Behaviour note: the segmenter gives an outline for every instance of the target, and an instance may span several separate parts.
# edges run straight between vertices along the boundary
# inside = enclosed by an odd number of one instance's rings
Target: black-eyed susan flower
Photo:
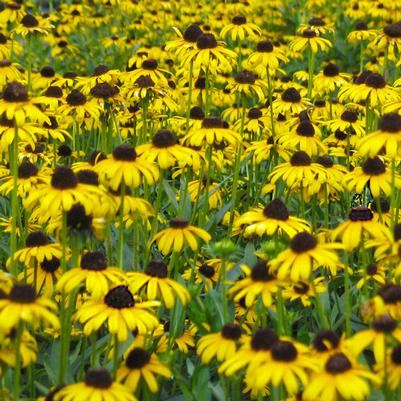
[[[279,199],[275,199],[269,203],[264,207],[259,207],[245,213],[234,220],[233,233],[239,234],[245,225],[244,237],[249,237],[255,235],[261,236],[266,235],[270,236],[286,234],[290,239],[297,233],[310,230],[310,226],[309,223],[302,219],[290,215],[287,206]]]
[[[327,401],[337,401],[338,399],[351,400],[363,400],[369,395],[370,391],[368,381],[376,384],[380,384],[380,380],[375,374],[356,362],[354,358],[350,354],[346,355],[341,351],[330,356],[317,373],[313,373],[308,384],[307,383],[302,397],[306,401],[314,401],[317,399],[323,399]]]
[[[375,360],[378,364],[384,362],[386,355],[386,343],[393,339],[401,343],[401,330],[398,326],[398,323],[388,315],[384,315],[378,316],[373,320],[369,329],[360,331],[353,335],[350,341],[352,345],[355,355],[359,355],[364,350],[371,345],[374,354]]]
[[[216,40],[215,36],[211,33],[204,33],[198,36],[196,44],[196,48],[193,48],[187,51],[182,61],[182,65],[187,67],[192,63],[195,76],[199,75],[201,71],[205,72],[209,70],[213,73],[220,71],[231,71],[233,65],[236,60],[237,56],[235,52],[226,48],[223,42]]]
[[[283,297],[291,302],[295,301],[300,300],[304,307],[311,307],[312,299],[318,294],[323,293],[327,290],[323,282],[324,278],[323,277],[319,277],[313,280],[313,286],[305,282],[292,283],[289,287],[285,287],[283,291]]]
[[[137,330],[139,334],[145,334],[151,331],[158,326],[158,321],[152,310],[160,304],[158,301],[149,301],[141,302],[135,301],[134,296],[126,285],[119,285],[109,290],[103,299],[98,299],[92,298],[84,302],[75,315],[75,320],[81,323],[84,328],[83,330],[85,335],[89,335],[107,323],[108,331],[115,336],[119,342],[125,342],[128,338],[128,331]]]
[[[158,356],[154,353],[138,347],[135,347],[129,351],[125,358],[123,363],[119,368],[116,375],[116,380],[122,383],[131,390],[135,391],[142,381],[143,381],[152,393],[156,393],[159,389],[159,386],[157,382],[156,376],[162,376],[168,379],[171,375],[171,372],[169,368],[159,360]]]
[[[197,153],[191,149],[184,147],[179,144],[177,139],[171,131],[166,129],[159,130],[153,137],[151,144],[139,145],[136,149],[137,154],[145,159],[158,164],[161,169],[167,169],[176,165],[179,165],[180,167],[196,165],[199,169],[199,157]]]
[[[256,24],[248,22],[245,16],[240,15],[233,17],[230,24],[228,24],[221,30],[220,35],[223,38],[230,38],[234,42],[238,40],[241,41],[248,39],[252,40],[261,35],[261,30]]]
[[[315,91],[319,94],[328,94],[333,93],[336,89],[341,87],[350,77],[350,75],[345,73],[341,73],[336,65],[332,63],[328,63],[323,70],[314,77],[313,82],[313,86]]]
[[[313,53],[317,53],[319,51],[327,51],[333,46],[329,40],[322,37],[316,31],[312,29],[304,29],[300,35],[296,37],[289,43],[289,47],[291,51],[298,52],[302,52],[310,49]]]
[[[242,369],[251,367],[255,369],[259,367],[264,362],[269,359],[270,351],[274,345],[279,339],[278,335],[270,328],[264,327],[256,330],[250,339],[246,339],[239,349],[233,356],[229,358],[220,365],[218,372],[227,376],[230,376]]]
[[[361,277],[360,280],[356,284],[356,288],[361,289],[366,285],[371,282],[380,285],[384,285],[386,282],[386,275],[387,269],[384,263],[372,263],[365,267],[357,271]]]
[[[47,35],[54,26],[48,21],[48,19],[37,16],[36,17],[30,14],[25,14],[22,18],[19,23],[13,31],[14,34],[24,37],[30,34],[42,34]]]
[[[283,385],[290,394],[297,394],[302,383],[304,387],[307,383],[307,371],[315,370],[316,366],[316,362],[308,355],[306,346],[284,339],[279,339],[272,345],[267,358],[258,366],[249,366],[246,373],[248,386],[258,391],[263,390],[265,386],[269,384],[276,387]]]
[[[51,216],[55,217],[60,211],[69,211],[73,205],[79,203],[84,206],[87,213],[91,212],[94,206],[93,202],[96,194],[100,194],[100,190],[96,186],[79,183],[75,173],[69,167],[63,166],[58,166],[54,171],[51,177],[50,184],[42,185],[30,193],[25,202],[26,207],[31,210],[35,207],[39,210],[43,218],[47,220]]]
[[[391,233],[385,225],[378,222],[373,221],[373,212],[368,207],[360,206],[352,209],[347,219],[332,231],[333,239],[337,239],[341,238],[345,251],[352,251],[364,240],[368,237],[379,239],[382,238],[391,238]]]
[[[274,46],[272,42],[267,40],[264,40],[256,44],[256,51],[252,53],[248,58],[247,62],[250,69],[255,71],[261,75],[266,73],[266,68],[273,70],[277,69],[279,67],[279,63],[282,62],[287,63],[288,59],[282,50],[278,47]]]
[[[149,300],[161,300],[164,305],[169,309],[175,305],[176,297],[178,297],[183,305],[187,304],[190,299],[190,295],[187,289],[183,285],[168,277],[168,266],[163,261],[153,260],[146,267],[144,273],[136,272],[131,272],[127,273],[127,279],[130,289],[134,294],[142,290],[143,290]]]
[[[198,129],[192,128],[190,131],[183,139],[184,144],[187,144],[191,146],[201,146],[219,144],[224,143],[235,144],[241,142],[241,138],[239,134],[233,130],[228,128],[228,124],[223,122],[220,118],[216,117],[205,117],[202,122],[202,127]]]
[[[384,163],[378,156],[372,158],[368,158],[361,167],[357,167],[351,172],[345,175],[344,180],[344,184],[349,191],[353,191],[357,193],[362,193],[365,187],[368,186],[374,198],[378,198],[383,194],[389,197],[396,188],[401,188],[401,177],[397,174],[393,175],[386,167]]]
[[[166,51],[172,51],[177,54],[178,57],[184,56],[186,52],[196,47],[196,42],[199,36],[203,33],[202,30],[198,24],[192,24],[187,27],[182,34],[177,28],[173,27],[173,28],[177,35],[178,39],[166,42]]]
[[[390,113],[383,116],[380,121],[379,130],[365,136],[360,142],[358,148],[358,153],[364,156],[373,157],[384,151],[386,156],[392,159],[401,155],[401,115],[394,113]]]
[[[25,284],[14,284],[9,294],[6,298],[0,299],[0,317],[1,321],[0,326],[1,329],[7,331],[18,326],[20,323],[25,322],[37,329],[39,326],[59,328],[60,324],[59,320],[56,314],[57,305],[49,299],[44,297],[37,297],[34,288]]]
[[[275,114],[280,114],[280,113],[285,115],[290,114],[290,115],[297,114],[301,112],[306,109],[309,104],[307,100],[303,98],[297,89],[293,87],[289,87],[281,95],[281,96],[273,101],[273,109]]]
[[[34,99],[30,99],[28,95],[27,88],[22,84],[18,82],[9,82],[3,90],[3,95],[0,101],[0,115],[4,115],[9,120],[14,120],[17,126],[23,126],[28,120],[42,124],[49,121],[48,117],[43,113],[40,110],[35,104]]]
[[[234,283],[229,289],[228,294],[234,298],[234,301],[238,301],[243,298],[245,299],[245,305],[248,307],[252,306],[257,298],[260,297],[265,307],[272,307],[274,297],[279,288],[279,282],[276,276],[272,273],[270,264],[264,260],[258,260],[250,269],[247,265],[242,265],[241,268],[245,274],[245,277]]]
[[[169,225],[170,227],[163,230],[156,234],[152,239],[150,244],[155,242],[163,255],[166,255],[172,251],[179,252],[183,249],[185,245],[189,246],[194,252],[199,246],[197,236],[203,241],[207,243],[211,240],[211,236],[208,232],[201,228],[190,225],[188,221],[182,217],[176,217],[170,220]]]
[[[53,397],[55,401],[60,401],[64,399],[68,399],[72,401],[77,401],[82,397],[89,401],[109,401],[113,399],[118,399],[122,401],[137,401],[136,397],[132,393],[131,389],[113,380],[109,372],[103,368],[93,368],[86,373],[84,380],[85,381],[67,385],[56,392]]]
[[[358,21],[355,26],[355,29],[352,31],[347,35],[347,40],[351,43],[355,43],[353,44],[363,41],[371,41],[377,37],[379,32],[378,30],[374,29],[370,29],[367,23],[363,21]]]
[[[205,335],[201,337],[197,344],[197,353],[200,357],[203,364],[207,364],[211,362],[212,359],[216,358],[220,362],[224,361],[234,356],[237,348],[237,344],[241,341],[241,328],[238,324],[232,323],[228,323],[223,326],[220,332]]]
[[[60,244],[56,243],[51,243],[46,235],[41,231],[34,231],[27,236],[26,241],[25,247],[15,252],[15,254],[11,256],[8,262],[9,263],[11,258],[18,262],[22,263],[26,266],[32,266],[37,263],[41,263],[46,260],[49,261],[55,258],[61,258],[62,254],[62,249]]]
[[[116,147],[108,158],[103,160],[96,164],[95,169],[98,173],[101,182],[103,182],[113,190],[115,191],[123,184],[128,187],[139,187],[144,180],[151,185],[155,183],[159,178],[159,170],[156,164],[139,157],[138,157],[134,147],[127,144],[123,144]]]
[[[386,361],[379,363],[375,366],[375,370],[381,376],[382,380],[384,379],[388,381],[389,388],[394,392],[398,388],[401,382],[401,345],[396,345],[393,349],[388,349],[386,357]]]
[[[269,175],[269,179],[272,184],[275,184],[278,180],[282,179],[286,184],[289,189],[294,188],[298,188],[301,184],[304,189],[316,181],[322,183],[326,181],[327,176],[323,167],[317,163],[313,163],[308,154],[302,151],[296,151],[291,157],[290,162],[278,164]]]
[[[314,156],[327,153],[327,148],[325,144],[321,142],[321,141],[315,130],[313,125],[310,121],[306,120],[296,126],[295,130],[292,130],[287,133],[280,134],[278,137],[278,141],[284,148],[289,149],[296,149],[302,151],[306,153],[310,156]]]
[[[246,97],[256,97],[259,101],[263,101],[266,97],[267,83],[258,78],[256,74],[248,70],[244,70],[237,73],[235,76],[233,81],[227,85],[226,89],[228,89],[232,92]]]
[[[63,274],[59,279],[56,287],[59,292],[71,293],[82,285],[88,293],[96,299],[106,295],[109,290],[117,284],[124,282],[125,278],[124,272],[120,269],[116,267],[111,267],[107,265],[107,261],[105,255],[101,252],[96,251],[86,253],[81,257],[80,267],[74,267]]]
[[[364,136],[365,132],[365,122],[358,119],[358,114],[355,110],[348,109],[343,112],[340,117],[334,120],[328,121],[327,124],[330,130],[334,132],[338,130],[342,131],[355,132],[356,135],[360,136]]]
[[[271,265],[272,271],[277,273],[277,277],[282,280],[289,279],[294,282],[304,281],[309,282],[312,272],[319,267],[327,267],[334,275],[341,264],[337,250],[342,248],[341,244],[335,243],[319,243],[317,238],[308,232],[302,232],[295,235],[290,242],[290,247],[279,254],[276,258],[271,261]]]
[[[400,49],[401,47],[401,28],[398,23],[392,23],[385,26],[380,31],[374,40],[373,43],[377,48],[382,49],[389,49],[387,50]]]

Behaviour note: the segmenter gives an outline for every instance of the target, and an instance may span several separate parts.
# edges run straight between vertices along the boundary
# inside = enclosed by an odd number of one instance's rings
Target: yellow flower
[[[221,30],[220,35],[223,39],[229,37],[234,42],[238,40],[242,41],[247,38],[251,40],[261,35],[261,29],[256,25],[247,21],[245,17],[241,15],[242,16],[236,16],[232,19],[231,23],[227,25]]]
[[[181,217],[176,217],[170,220],[170,227],[156,234],[152,239],[150,243],[156,242],[157,245],[163,255],[166,255],[172,251],[179,252],[183,249],[184,245],[188,245],[194,252],[199,246],[197,238],[198,237],[207,243],[211,240],[211,235],[206,231],[200,228],[188,224],[188,221]]]

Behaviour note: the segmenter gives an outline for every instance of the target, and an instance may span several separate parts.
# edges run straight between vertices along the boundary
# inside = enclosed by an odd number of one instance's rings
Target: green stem
[[[124,205],[126,189],[124,181],[121,182],[120,197],[120,203],[119,224],[119,230],[118,245],[117,266],[121,268],[123,267],[123,258],[124,236],[124,223],[123,219],[124,215]]]
[[[17,262],[14,257],[14,255],[17,249],[17,238],[18,204],[18,140],[18,127],[15,121],[15,133],[13,141],[10,147],[9,153],[10,157],[10,165],[11,173],[13,177],[13,186],[11,196],[11,229],[10,248],[11,266],[10,271],[13,276],[17,276]]]
[[[14,376],[13,389],[13,396],[14,400],[19,400],[20,396],[20,392],[21,370],[21,363],[22,363],[20,346],[24,327],[23,321],[21,319],[18,324],[16,333],[15,342],[16,349],[15,362]]]
[[[267,73],[268,83],[268,95],[270,114],[271,124],[272,136],[275,137],[275,126],[274,121],[273,102],[273,90],[271,77],[269,69],[269,67],[266,68]]]
[[[315,64],[315,55],[311,49],[309,51],[308,70],[309,75],[308,82],[308,92],[307,92],[309,100],[311,100],[313,87],[313,80]]]
[[[192,100],[193,72],[193,60],[191,60],[189,68],[189,78],[188,97],[187,101],[186,120],[186,129],[185,133],[187,134],[189,130],[189,125],[190,115]]]
[[[347,337],[351,337],[351,307],[350,286],[349,267],[349,261],[348,254],[346,251],[345,253],[344,280],[344,291],[345,313],[345,332]]]

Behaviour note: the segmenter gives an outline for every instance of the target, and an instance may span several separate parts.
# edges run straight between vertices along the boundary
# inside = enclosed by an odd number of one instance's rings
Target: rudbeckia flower
[[[47,35],[51,30],[54,26],[50,24],[48,20],[44,18],[37,16],[36,17],[30,14],[25,14],[22,18],[19,23],[16,27],[11,33],[24,37],[30,34],[42,34]]]
[[[340,73],[339,69],[336,64],[328,63],[324,69],[314,77],[313,82],[313,87],[315,91],[319,94],[329,94],[333,93],[336,89],[341,87],[350,77],[350,75],[345,73]]]
[[[196,42],[199,36],[203,33],[202,30],[198,24],[190,24],[182,34],[177,28],[173,27],[174,30],[179,38],[175,40],[167,42],[165,47],[166,51],[172,51],[176,54],[179,59],[184,56],[187,51],[196,48]]]
[[[355,26],[355,29],[348,34],[347,39],[350,43],[356,43],[364,41],[371,41],[377,37],[379,33],[379,31],[375,29],[369,29],[368,25],[367,23],[362,21],[358,21]]]
[[[233,284],[228,291],[228,295],[233,296],[235,301],[238,301],[243,298],[245,299],[245,305],[248,307],[252,306],[257,298],[261,297],[264,306],[268,308],[272,306],[274,297],[279,288],[279,282],[274,274],[272,274],[271,267],[265,260],[260,260],[254,264],[252,268],[244,265],[241,268],[246,276]]]
[[[378,386],[381,381],[374,373],[369,371],[363,366],[357,363],[351,355],[346,355],[342,352],[338,352],[329,357],[325,363],[316,373],[312,374],[309,383],[306,384],[303,394],[304,401],[314,401],[317,399],[323,399],[326,401],[338,401],[339,399],[348,400],[364,400],[370,394],[370,389],[367,380]]]
[[[301,282],[291,284],[290,287],[286,287],[283,291],[283,297],[291,302],[296,302],[294,301],[300,300],[302,304],[305,308],[311,307],[312,299],[318,294],[326,292],[326,288],[323,282],[324,278],[323,277],[319,277],[313,280],[313,286],[307,283],[300,281]]]
[[[368,186],[374,198],[379,198],[381,194],[388,196],[397,188],[398,190],[401,186],[401,177],[396,173],[393,175],[386,167],[384,163],[378,156],[373,158],[369,158],[363,163],[362,167],[357,167],[351,172],[345,175],[344,180],[344,186],[351,192],[362,193],[366,186]]]
[[[307,383],[307,376],[306,372],[312,370],[316,370],[316,363],[307,353],[306,347],[289,340],[283,339],[279,339],[272,345],[267,357],[259,366],[249,366],[246,373],[247,381],[248,386],[255,391],[262,391],[267,384],[278,387],[282,384],[290,395],[298,393],[301,383],[304,387]]]
[[[295,235],[291,240],[289,249],[284,250],[274,259],[271,262],[272,271],[277,272],[277,276],[280,280],[289,279],[294,282],[304,281],[309,283],[312,272],[321,267],[327,267],[334,276],[341,264],[337,250],[342,248],[341,244],[335,243],[319,243],[317,238],[307,232],[303,232]]]
[[[386,157],[393,159],[401,155],[401,116],[395,113],[391,113],[383,116],[380,121],[379,130],[365,136],[359,144],[358,153],[363,156],[373,157],[379,154],[384,149]]]
[[[120,383],[114,382],[109,372],[103,368],[95,368],[88,371],[86,374],[83,382],[67,385],[59,390],[53,397],[55,401],[60,401],[64,399],[68,399],[71,401],[77,401],[82,397],[89,401],[108,401],[112,400],[129,401],[137,401],[136,397],[132,394],[132,390]]]
[[[309,104],[306,99],[303,99],[297,89],[293,87],[289,87],[283,92],[280,97],[273,101],[273,109],[275,114],[282,114],[286,115],[288,114],[292,115],[297,114],[301,112],[306,109]]]
[[[223,38],[230,38],[234,42],[237,40],[242,41],[246,39],[252,40],[261,35],[261,30],[256,24],[248,22],[247,21],[246,17],[240,15],[237,16],[233,17],[230,24],[228,24],[221,30],[220,35]]]
[[[246,225],[244,232],[244,237],[248,237],[256,234],[257,236],[270,235],[268,236],[285,234],[291,238],[297,233],[305,231],[310,231],[310,226],[308,222],[299,218],[290,215],[287,206],[279,199],[275,199],[265,206],[256,208],[243,214],[234,220],[233,233],[240,234],[242,227]]]
[[[373,213],[369,208],[362,206],[351,209],[348,220],[342,223],[332,231],[333,239],[341,238],[345,250],[349,252],[357,248],[361,241],[363,241],[367,236],[378,239],[391,238],[391,234],[388,228],[384,225],[378,222],[373,221]]]
[[[263,80],[258,79],[257,75],[250,71],[244,70],[236,74],[233,82],[228,84],[226,88],[230,90],[233,93],[241,95],[248,97],[256,97],[259,101],[263,101],[266,97],[267,85]]]
[[[332,46],[331,42],[328,40],[319,36],[319,33],[311,29],[304,29],[300,36],[295,37],[289,44],[290,50],[297,52],[303,52],[309,48],[313,53],[317,53],[319,50],[324,51],[328,51]]]
[[[265,40],[258,43],[256,47],[256,51],[250,55],[247,62],[248,66],[251,70],[255,70],[259,74],[266,74],[266,68],[273,70],[277,69],[279,65],[280,61],[286,63],[289,61],[282,50],[278,47],[274,46],[272,42]]]
[[[393,23],[385,26],[378,34],[374,41],[372,42],[374,46],[380,49],[387,49],[391,51],[395,49],[400,50],[401,48],[401,27],[397,23]]]
[[[74,267],[63,274],[59,279],[56,287],[59,292],[71,293],[82,285],[84,285],[85,290],[89,293],[96,299],[106,295],[109,290],[114,286],[125,281],[125,273],[120,269],[116,267],[111,267],[107,266],[107,260],[103,253],[97,251],[85,253],[81,258],[80,267]]]
[[[386,357],[386,343],[389,343],[391,338],[396,340],[399,344],[401,341],[401,330],[398,326],[397,322],[388,315],[384,314],[375,318],[371,325],[370,329],[360,331],[353,335],[350,341],[354,354],[358,355],[369,346],[371,345],[372,347],[376,363],[383,363]]]
[[[35,290],[31,286],[24,284],[14,284],[9,294],[6,298],[0,299],[0,328],[6,331],[16,327],[23,322],[30,324],[35,329],[39,327],[39,326],[59,328],[60,326],[59,320],[56,314],[57,306],[53,301],[44,297],[37,297]]]
[[[352,110],[345,110],[340,117],[334,120],[329,121],[326,123],[330,129],[330,130],[334,132],[338,130],[343,131],[355,132],[356,135],[360,136],[364,136],[365,132],[365,123],[358,119],[358,115],[356,111]]]
[[[168,378],[172,375],[170,369],[161,362],[155,353],[149,352],[142,348],[135,347],[128,352],[123,363],[118,370],[116,374],[116,380],[120,382],[133,391],[137,389],[141,382],[144,382],[151,392],[155,393],[160,389],[155,376],[159,375]]]
[[[234,323],[228,323],[223,326],[220,332],[208,334],[201,337],[197,344],[197,355],[199,355],[203,364],[209,364],[212,359],[216,358],[220,362],[224,361],[233,356],[234,356],[237,348],[237,344],[241,341],[241,327]]]
[[[11,259],[22,263],[27,267],[31,266],[36,263],[41,263],[46,260],[49,261],[55,258],[61,258],[62,254],[62,249],[60,244],[54,243],[50,243],[47,236],[41,231],[34,231],[27,236],[26,241],[26,247],[15,252],[10,258],[7,262],[7,266],[9,264]]]
[[[401,382],[401,345],[397,345],[392,349],[388,349],[386,357],[386,361],[379,363],[375,366],[375,371],[379,374],[382,379],[387,379],[389,387],[392,391],[396,391],[399,386]]]
[[[171,219],[169,223],[170,227],[156,234],[151,240],[150,245],[155,242],[163,255],[166,255],[172,251],[176,252],[180,252],[186,244],[194,251],[199,247],[197,237],[198,237],[207,243],[211,240],[211,235],[203,229],[190,225],[187,220],[181,217],[176,217]]]
[[[155,260],[148,263],[144,273],[138,272],[127,272],[127,282],[128,280],[130,290],[135,294],[141,290],[146,294],[148,300],[161,300],[168,310],[174,306],[176,301],[175,298],[178,297],[183,305],[187,304],[190,299],[190,295],[187,289],[183,285],[168,277],[168,267],[164,262]]]
[[[95,169],[99,174],[100,181],[103,182],[113,190],[115,191],[123,184],[128,187],[136,188],[144,181],[151,185],[153,185],[159,178],[159,172],[157,165],[142,158],[137,156],[135,148],[127,144],[123,144],[116,147],[113,151],[112,155],[96,164]]]
[[[137,154],[144,159],[157,163],[161,169],[167,169],[176,165],[183,166],[191,166],[195,164],[199,169],[199,157],[197,153],[191,149],[181,146],[171,131],[165,129],[160,130],[153,136],[151,144],[139,145],[136,149]]]
[[[107,322],[108,331],[115,336],[119,342],[125,342],[128,338],[128,332],[137,329],[139,334],[147,334],[157,327],[158,321],[152,309],[160,305],[159,301],[149,301],[141,302],[135,301],[133,294],[126,285],[120,285],[110,289],[103,299],[98,299],[92,298],[84,302],[75,315],[75,320],[79,322],[84,326],[83,330],[85,335],[89,335],[98,329]]]

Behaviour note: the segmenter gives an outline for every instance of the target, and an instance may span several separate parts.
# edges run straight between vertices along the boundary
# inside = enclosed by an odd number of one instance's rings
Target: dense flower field
[[[0,3],[0,400],[90,401],[236,401],[245,400],[330,401],[399,400],[401,396],[401,114],[401,1],[397,0],[234,0],[107,0],[41,1],[7,0]]]

